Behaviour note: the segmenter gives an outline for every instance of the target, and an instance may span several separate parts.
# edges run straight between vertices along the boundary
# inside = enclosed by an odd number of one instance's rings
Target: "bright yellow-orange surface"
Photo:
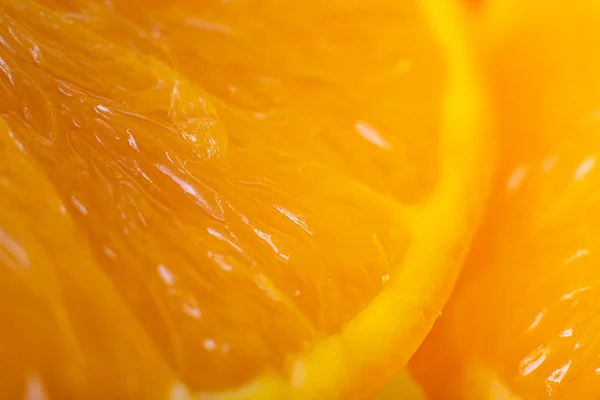
[[[600,113],[600,60],[595,50],[600,44],[600,9],[595,2],[554,1],[543,5],[537,2],[513,2],[501,2],[506,6],[505,15],[493,7],[488,10],[488,58],[496,88],[502,143],[502,166],[489,215],[470,256],[453,298],[436,328],[413,363],[414,370],[432,399],[591,399],[600,397],[600,275],[598,267],[600,228]]]
[[[349,388],[372,391],[404,364],[428,331],[450,291],[486,192],[488,168],[483,127],[485,106],[466,45],[448,7],[435,1],[317,2],[229,1],[176,2],[0,0],[0,152],[0,324],[7,328],[0,331],[0,398],[44,393],[51,398],[179,398],[190,391],[201,397],[250,384],[250,398],[290,398],[293,388],[306,388],[298,398],[335,397]]]

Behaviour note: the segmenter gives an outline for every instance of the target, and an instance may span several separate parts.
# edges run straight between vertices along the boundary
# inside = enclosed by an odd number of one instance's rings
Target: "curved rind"
[[[453,288],[472,237],[480,221],[490,188],[495,157],[488,95],[478,66],[475,47],[471,44],[461,8],[451,0],[421,0],[423,13],[429,20],[430,27],[447,59],[448,78],[440,139],[441,176],[431,198],[413,229],[414,240],[397,275],[367,307],[351,321],[341,334],[333,336],[320,343],[309,353],[294,360],[287,376],[270,371],[240,389],[219,393],[195,393],[191,397],[201,400],[207,399],[234,400],[362,398],[374,393],[384,382],[403,368],[431,329]]]

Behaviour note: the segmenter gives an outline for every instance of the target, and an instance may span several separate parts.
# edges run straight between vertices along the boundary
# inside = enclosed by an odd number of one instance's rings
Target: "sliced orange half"
[[[500,173],[489,214],[475,243],[455,292],[440,322],[415,358],[413,367],[431,399],[591,399],[600,397],[599,286],[598,264],[600,199],[598,195],[600,134],[599,114],[600,98],[600,60],[592,50],[600,45],[600,6],[592,1],[573,2],[557,0],[543,3],[490,1],[481,19],[488,45],[488,57],[495,81],[502,148]]]
[[[2,353],[4,364],[21,366],[0,380],[0,394],[8,399],[34,391],[50,398],[136,398],[301,399],[365,397],[402,368],[429,331],[452,287],[485,199],[492,164],[487,101],[458,10],[449,1],[301,2],[244,1],[222,2],[107,2],[43,0],[4,0],[0,1],[0,112],[4,119],[0,163],[12,190],[1,192],[0,247],[0,277],[8,283],[0,298],[6,307],[2,323],[16,328],[0,332],[0,340],[10,351]],[[15,172],[11,160],[22,160],[23,168]]]

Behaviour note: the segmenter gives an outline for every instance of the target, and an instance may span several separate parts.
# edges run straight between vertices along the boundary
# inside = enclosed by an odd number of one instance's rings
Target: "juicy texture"
[[[23,169],[24,179],[40,179],[45,183],[11,187],[16,195],[0,194],[7,205],[1,213],[12,225],[0,225],[0,233],[23,222],[22,215],[13,213],[15,197],[60,199],[67,215],[62,222],[39,220],[38,231],[53,234],[52,250],[43,250],[43,237],[22,251],[29,257],[46,261],[24,265],[26,258],[2,257],[2,276],[9,280],[18,266],[33,284],[42,285],[44,268],[58,274],[77,264],[74,293],[94,294],[89,313],[76,309],[78,297],[65,291],[49,292],[45,312],[76,327],[74,343],[55,324],[39,324],[40,332],[60,344],[36,347],[23,369],[33,370],[48,394],[59,398],[71,383],[62,381],[64,362],[47,368],[56,348],[61,357],[89,359],[91,369],[82,371],[81,393],[89,394],[88,382],[112,382],[106,387],[92,386],[99,393],[135,395],[162,392],[142,383],[150,380],[167,391],[171,372],[191,388],[212,391],[241,384],[266,369],[284,370],[289,356],[310,350],[318,341],[341,330],[395,275],[412,237],[405,227],[406,204],[424,202],[435,183],[438,153],[436,132],[443,77],[436,46],[406,4],[366,3],[351,7],[298,4],[268,14],[270,3],[205,4],[197,10],[189,3],[136,5],[139,15],[130,14],[129,2],[0,1],[0,112],[10,127],[2,132],[3,140],[22,144],[34,172]],[[8,310],[3,322],[23,321],[14,331],[0,333],[0,341],[15,347],[6,362],[31,349],[26,333],[43,313],[32,306],[17,317]],[[122,313],[124,337],[89,328],[95,320],[110,326],[109,314]],[[304,21],[318,19],[344,21],[317,35]],[[71,247],[82,241],[85,254],[64,263],[55,258],[59,247],[70,257]],[[12,252],[22,238],[9,231],[0,240],[4,253]],[[25,289],[15,285],[2,304],[29,298]],[[102,371],[114,362],[131,370]],[[113,361],[103,361],[101,348],[109,348]],[[12,394],[12,378],[0,390]],[[401,29],[411,41],[396,40]],[[289,12],[299,20],[278,20]],[[11,158],[2,157],[2,165],[8,169]],[[237,34],[224,34],[221,30],[238,29]],[[124,340],[123,351],[114,343]]]
[[[228,3],[216,1],[199,4],[190,0],[173,5],[163,2],[141,10],[128,1],[116,1],[113,6],[145,31],[160,36],[168,58],[193,80],[247,118],[256,119],[272,128],[264,132],[270,142],[283,140],[296,147],[303,147],[324,161],[379,192],[390,195],[404,202],[424,202],[437,181],[439,154],[436,149],[444,81],[443,60],[437,45],[432,39],[430,30],[425,28],[418,2],[360,1],[349,5],[343,2],[293,1],[282,4],[247,0]],[[230,134],[233,140],[247,141],[245,134],[233,130]]]
[[[591,1],[573,6],[567,1],[555,1],[542,6],[515,5],[520,11],[508,25],[498,19],[491,37],[490,65],[496,82],[504,153],[501,172],[489,216],[470,255],[461,281],[439,325],[414,362],[413,368],[433,398],[508,398],[510,392],[522,399],[555,398],[594,398],[600,395],[599,291],[598,257],[600,232],[598,228],[600,173],[598,169],[600,84],[597,73],[600,62],[589,50],[600,45],[600,9]]]
[[[4,398],[37,397],[46,390],[59,398],[95,398],[94,392],[104,392],[108,396],[125,398],[142,393],[148,398],[160,398],[170,379],[169,369],[140,325],[131,315],[113,285],[96,263],[85,240],[81,236],[49,181],[4,122],[0,120],[0,183],[3,192],[0,198],[0,253],[2,301],[0,308],[0,321],[11,329],[4,329],[0,346],[0,360],[7,366],[0,381],[0,393]],[[123,375],[129,377],[122,385],[104,386],[102,382],[120,379]]]

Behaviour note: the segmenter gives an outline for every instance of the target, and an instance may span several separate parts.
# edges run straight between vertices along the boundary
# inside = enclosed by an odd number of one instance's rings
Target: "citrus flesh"
[[[140,325],[130,314],[125,303],[105,274],[99,267],[88,247],[47,178],[5,123],[0,121],[0,184],[2,188],[0,221],[2,244],[0,248],[2,299],[0,310],[0,319],[8,328],[3,333],[0,348],[0,360],[11,368],[4,368],[1,381],[1,392],[4,398],[38,398],[45,390],[59,398],[80,398],[88,394],[85,390],[91,390],[118,397],[135,393],[136,388],[130,383],[145,382],[147,398],[163,398],[157,394],[169,383],[166,378],[169,369]],[[105,380],[118,375],[129,378],[122,388],[102,384]]]
[[[598,215],[600,208],[598,189],[600,178],[598,167],[600,84],[598,77],[599,60],[590,50],[600,44],[600,10],[594,2],[580,2],[576,6],[566,1],[554,1],[543,5],[524,2],[500,2],[506,14],[491,4],[485,24],[490,52],[487,56],[497,88],[502,153],[501,170],[488,216],[469,256],[462,277],[444,314],[412,364],[413,370],[432,399],[460,398],[467,399],[588,399],[600,396],[600,368],[598,302]]]
[[[372,391],[403,366],[429,329],[449,293],[485,196],[489,163],[485,153],[485,100],[455,11],[446,2],[337,4],[290,3],[287,8],[268,2],[134,4],[130,2],[16,1],[0,1],[0,99],[3,182],[0,239],[5,324],[16,328],[1,334],[5,365],[20,365],[0,381],[0,392],[6,399],[37,391],[51,398],[163,398],[171,396],[270,398],[359,396]],[[308,21],[329,26],[316,33]]]

